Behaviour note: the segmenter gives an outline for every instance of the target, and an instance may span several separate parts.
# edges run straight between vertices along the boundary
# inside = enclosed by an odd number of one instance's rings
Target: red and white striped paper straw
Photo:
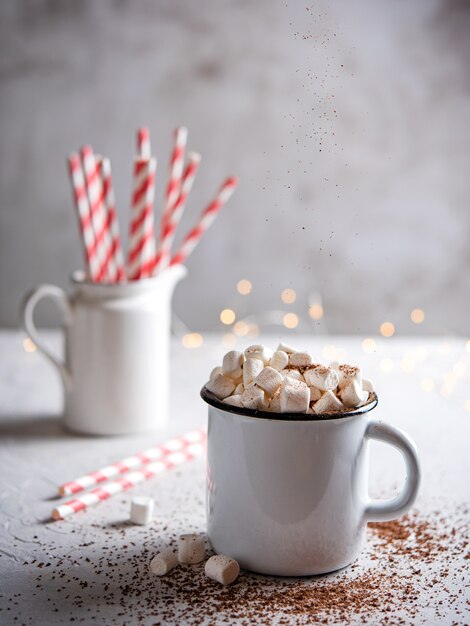
[[[110,249],[110,255],[114,260],[116,272],[116,280],[120,282],[125,281],[126,277],[123,252],[122,249],[117,216],[114,191],[112,181],[111,166],[109,158],[102,158],[100,162],[100,171],[103,189],[104,202],[107,214],[108,226],[111,237],[112,245]]]
[[[90,209],[85,184],[80,157],[77,153],[71,153],[68,158],[68,162],[74,195],[75,204],[79,219],[81,233],[85,256],[85,261],[90,277],[93,282],[99,281],[101,268],[96,254],[95,239],[92,226]]]
[[[187,127],[179,127],[175,130],[174,137],[174,146],[170,161],[170,175],[165,194],[163,211],[161,220],[160,235],[160,239],[162,239],[167,221],[172,212],[180,194],[181,183],[181,179],[183,172],[185,151],[186,147],[188,132]]]
[[[171,254],[171,249],[174,239],[176,230],[181,219],[187,200],[189,194],[192,188],[202,156],[197,153],[193,152],[188,155],[188,163],[184,172],[181,187],[181,192],[177,201],[166,223],[157,253],[155,268],[155,274],[166,268],[170,264]]]
[[[150,132],[148,127],[143,127],[138,129],[137,134],[137,154],[142,158],[147,159],[151,157],[151,151]]]
[[[85,185],[87,190],[93,230],[95,238],[96,254],[101,267],[100,280],[107,279],[115,279],[108,271],[107,261],[112,244],[107,223],[107,219],[104,206],[102,188],[98,164],[91,146],[84,146],[81,151],[84,172],[85,174]]]
[[[128,279],[135,280],[151,276],[154,267],[156,254],[156,248],[153,207],[155,194],[155,184],[156,158],[146,159],[136,159],[134,173],[134,190],[133,194],[130,230],[130,241],[128,255]]]
[[[151,463],[143,467],[139,470],[130,472],[116,480],[96,488],[89,492],[76,497],[54,508],[52,512],[52,517],[56,520],[63,519],[77,512],[85,509],[109,498],[118,493],[130,489],[136,485],[157,475],[170,470],[177,466],[203,455],[204,447],[202,443],[194,443],[186,448],[184,451],[178,451],[170,453],[162,458],[162,460]]]
[[[198,223],[185,237],[180,247],[172,258],[170,264],[171,265],[182,263],[187,259],[199,242],[201,238],[213,222],[221,208],[223,207],[235,191],[237,184],[237,179],[234,177],[229,177],[223,184],[216,197],[207,207],[202,213]]]
[[[162,444],[157,445],[146,450],[104,467],[97,471],[86,474],[74,480],[64,484],[59,487],[59,493],[63,496],[68,496],[79,493],[91,487],[99,484],[117,476],[125,473],[141,465],[145,465],[162,459],[170,454],[177,452],[185,453],[190,447],[196,444],[204,444],[206,437],[206,431],[202,429],[190,431],[179,437],[171,439]]]

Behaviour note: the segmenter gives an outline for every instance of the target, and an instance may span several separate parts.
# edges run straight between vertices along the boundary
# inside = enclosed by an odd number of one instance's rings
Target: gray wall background
[[[228,305],[245,314],[283,308],[305,315],[309,292],[321,292],[329,331],[374,333],[386,318],[395,323],[398,332],[469,332],[470,274],[470,3],[463,0],[272,1],[184,0],[3,0],[0,11],[0,325],[15,326],[20,298],[29,287],[46,280],[66,287],[68,274],[82,263],[64,156],[87,141],[112,160],[122,230],[126,231],[135,128],[149,124],[159,165],[157,201],[161,205],[173,127],[184,123],[190,130],[189,146],[203,153],[203,161],[181,230],[186,231],[226,174],[238,174],[242,184],[188,263],[189,277],[178,287],[174,311],[192,330],[216,328],[220,310]],[[254,287],[248,299],[237,295],[235,285],[240,278],[250,278]],[[409,313],[416,306],[426,310],[426,321],[419,329],[410,322]],[[294,306],[281,305],[280,292],[290,286],[299,294]],[[54,311],[44,306],[41,321],[54,324]]]

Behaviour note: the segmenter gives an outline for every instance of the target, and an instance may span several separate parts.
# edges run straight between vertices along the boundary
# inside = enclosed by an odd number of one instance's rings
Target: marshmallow
[[[374,387],[373,382],[369,379],[363,379],[362,382],[362,386],[364,391],[366,391],[370,393],[373,393],[374,391]]]
[[[245,387],[250,384],[263,369],[263,362],[256,358],[248,357],[243,365],[243,383]]]
[[[287,377],[298,380],[304,382],[305,382],[303,375],[297,370],[295,369],[285,369],[280,372],[280,373],[284,378]]]
[[[150,571],[157,576],[161,576],[166,574],[170,571],[177,565],[178,561],[177,555],[173,552],[172,548],[166,548],[159,553],[154,557],[150,563]]]
[[[339,412],[343,408],[343,404],[341,402],[335,395],[331,390],[327,390],[322,396],[313,406],[313,409],[317,415],[318,414],[334,412]]]
[[[239,565],[237,561],[225,555],[216,555],[209,558],[205,565],[205,573],[207,577],[216,581],[223,585],[229,585],[235,581],[239,575],[240,569]]]
[[[154,502],[151,497],[143,496],[136,496],[131,500],[130,517],[131,523],[140,525],[144,525],[148,523],[152,520],[154,507]]]
[[[313,361],[312,357],[308,352],[304,351],[305,352],[295,352],[289,355],[289,360],[291,365],[298,367],[304,367],[312,364]]]
[[[271,399],[270,402],[269,409],[270,411],[279,413],[281,412],[280,395],[280,389],[278,389]]]
[[[235,395],[241,395],[243,392],[245,388],[243,383],[241,383],[237,385],[233,393]]]
[[[264,390],[254,384],[250,384],[250,385],[246,387],[244,392],[241,396],[241,400],[244,407],[249,409],[260,410],[266,410],[268,407],[268,403],[266,402]]]
[[[288,354],[288,355],[292,353],[296,352],[296,350],[287,344],[280,342],[276,350],[278,351],[282,351]]]
[[[311,386],[309,387],[310,393],[310,402],[315,402],[321,398],[322,394],[320,390],[315,387]]]
[[[322,365],[317,365],[304,371],[304,376],[305,380],[309,386],[314,386],[323,391],[332,390],[337,387],[339,379],[338,373],[334,370]]]
[[[263,345],[252,345],[245,349],[244,355],[246,359],[253,358],[258,359],[262,361],[264,365],[268,365],[272,354],[271,350]]]
[[[341,364],[338,369],[339,379],[338,385],[340,389],[353,381],[357,382],[359,386],[362,386],[362,373],[359,367],[346,364]]]
[[[216,396],[220,401],[231,395],[235,388],[233,381],[227,378],[222,374],[217,374],[214,379],[210,380],[206,383],[206,388]]]
[[[287,366],[289,361],[289,357],[287,353],[280,350],[274,352],[272,357],[271,357],[269,365],[274,369],[278,371],[283,370]]]
[[[369,393],[367,391],[363,391],[362,386],[355,380],[347,384],[341,389],[339,393],[341,400],[346,407],[350,408],[359,407],[367,401]]]
[[[183,534],[178,539],[178,560],[180,563],[191,564],[195,564],[201,562],[205,556],[205,546],[204,539],[201,535],[191,534]]]
[[[282,384],[283,378],[280,373],[271,367],[267,365],[257,376],[254,381],[255,384],[262,389],[271,397],[273,396],[280,386]]]
[[[213,369],[210,374],[210,380],[212,380],[218,375],[223,373],[222,368],[223,367],[218,366],[214,368]]]
[[[305,413],[309,407],[310,393],[308,386],[304,382],[296,380],[287,376],[283,381],[280,390],[280,400],[281,412],[286,413]]]
[[[227,397],[222,402],[229,405],[237,407],[242,408],[244,407],[241,394],[238,394]]]
[[[225,354],[223,358],[222,373],[227,377],[231,379],[238,380],[242,375],[242,368],[244,360],[243,353],[233,350]]]
[[[331,361],[329,366],[330,368],[335,370],[338,371],[339,369],[340,364],[339,361]]]

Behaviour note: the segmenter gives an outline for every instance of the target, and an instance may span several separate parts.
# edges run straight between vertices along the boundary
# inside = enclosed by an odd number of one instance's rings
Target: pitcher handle
[[[66,387],[70,388],[72,381],[71,374],[66,366],[64,360],[59,358],[51,352],[49,348],[41,339],[38,331],[34,322],[34,311],[38,302],[44,298],[49,298],[56,304],[63,315],[66,323],[71,319],[71,307],[66,293],[60,288],[56,286],[47,284],[43,284],[28,292],[24,298],[22,305],[22,315],[24,327],[29,337],[50,362],[57,368]]]

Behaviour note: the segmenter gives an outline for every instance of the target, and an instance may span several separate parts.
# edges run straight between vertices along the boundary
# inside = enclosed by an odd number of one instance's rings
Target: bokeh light
[[[295,302],[297,297],[295,290],[290,288],[289,288],[282,290],[281,297],[282,301],[286,304],[291,304]]]
[[[36,344],[28,337],[26,337],[23,341],[23,347],[26,352],[31,353],[36,352],[37,348]]]
[[[238,281],[237,286],[237,291],[242,295],[247,295],[251,293],[252,289],[252,282],[247,279],[242,279]]]
[[[185,348],[199,348],[203,343],[203,336],[199,333],[187,333],[182,338],[182,343]]]
[[[377,348],[377,345],[376,341],[372,338],[368,337],[363,340],[361,346],[362,344],[362,350],[366,353],[370,353],[368,354],[375,352]]]
[[[322,318],[324,314],[324,310],[322,305],[318,303],[317,303],[310,305],[308,311],[310,317],[315,320],[318,320]]]
[[[392,372],[395,366],[394,361],[390,358],[383,358],[380,362],[380,367],[381,371],[387,373]]]
[[[395,332],[395,328],[394,324],[388,321],[386,321],[381,324],[380,328],[380,332],[383,337],[388,338],[393,336]]]
[[[222,310],[220,314],[220,319],[222,323],[226,325],[230,325],[234,323],[236,318],[236,316],[235,312],[231,309],[226,309]]]
[[[232,333],[226,333],[223,337],[223,344],[225,348],[233,348],[236,344],[236,340],[237,342],[236,336]]]
[[[294,313],[286,313],[283,317],[283,323],[285,327],[289,329],[293,329],[297,327],[299,322],[299,320],[298,316]]]
[[[410,316],[413,323],[417,324],[421,324],[424,320],[425,318],[425,314],[423,310],[419,308],[414,308],[411,312]]]
[[[422,390],[426,392],[429,392],[433,391],[434,387],[434,380],[428,377],[426,377],[421,379],[421,381],[420,385]]]
[[[235,334],[236,335],[240,337],[245,336],[248,334],[250,328],[248,324],[244,321],[240,320],[234,324],[233,330]]]

